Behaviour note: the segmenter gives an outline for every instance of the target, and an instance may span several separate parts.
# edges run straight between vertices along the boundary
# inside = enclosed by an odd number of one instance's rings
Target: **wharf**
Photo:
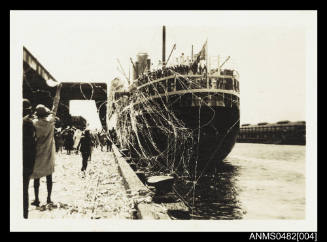
[[[115,160],[112,152],[101,151],[100,149],[94,149],[92,155],[92,160],[88,162],[88,166],[86,172],[81,172],[82,158],[80,154],[71,153],[71,155],[67,155],[65,151],[57,153],[55,171],[53,174],[53,181],[52,200],[54,205],[45,205],[47,193],[45,177],[41,178],[39,195],[41,204],[39,208],[29,204],[29,218],[75,218],[98,219],[135,219],[136,210],[134,207],[134,198],[128,195],[123,184],[124,182],[122,177],[118,171],[118,166]],[[30,204],[34,199],[34,195],[33,180],[31,180],[29,186],[29,196]]]
[[[88,166],[86,172],[81,172],[82,160],[81,155],[73,152],[68,156],[65,151],[57,153],[55,171],[53,174],[52,205],[46,203],[47,190],[45,177],[41,178],[40,183],[39,197],[41,203],[39,207],[29,205],[29,219],[50,218],[60,219],[65,218],[104,219],[173,219],[168,215],[169,206],[179,210],[181,206],[179,202],[169,204],[157,203],[152,202],[153,194],[148,187],[143,184],[116,147],[113,147],[114,152],[110,152],[102,151],[98,148],[93,150],[91,161],[88,162]],[[31,179],[29,186],[29,202],[31,203],[34,199],[33,179]]]

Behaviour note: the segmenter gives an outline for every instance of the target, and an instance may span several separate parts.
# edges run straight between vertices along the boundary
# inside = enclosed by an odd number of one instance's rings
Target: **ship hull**
[[[231,100],[231,96],[225,95],[224,106],[212,106],[206,105],[192,106],[191,102],[191,98],[184,95],[179,103],[174,102],[174,105],[168,105],[169,101],[161,104],[170,108],[169,110],[174,117],[182,124],[183,129],[188,131],[179,133],[178,128],[174,132],[168,132],[169,127],[163,127],[159,125],[156,119],[156,114],[144,112],[136,116],[137,124],[146,123],[147,125],[140,125],[137,131],[137,135],[134,131],[132,137],[127,148],[132,152],[131,156],[137,160],[142,160],[145,156],[150,157],[155,157],[155,162],[159,163],[168,169],[173,169],[188,170],[189,174],[195,175],[212,171],[219,163],[225,159],[232,149],[236,141],[239,130],[239,105],[232,103],[227,103]],[[156,109],[165,109],[159,105],[163,100],[152,100],[160,107]],[[170,97],[170,100],[176,100],[177,97]],[[182,99],[189,99],[189,104],[188,102]],[[157,166],[161,169],[163,167]]]

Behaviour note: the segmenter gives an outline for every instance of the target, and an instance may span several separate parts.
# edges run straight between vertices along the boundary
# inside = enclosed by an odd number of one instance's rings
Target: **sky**
[[[58,81],[104,82],[108,83],[117,76],[125,80],[124,76],[118,69],[120,61],[126,76],[132,76],[132,68],[130,62],[130,57],[135,61],[137,52],[147,52],[155,68],[162,55],[162,26],[166,25],[166,59],[169,54],[173,45],[177,47],[172,56],[171,60],[183,53],[187,56],[191,55],[191,49],[193,44],[195,54],[199,51],[204,43],[208,38],[208,50],[209,56],[219,56],[223,61],[228,55],[232,59],[224,66],[236,69],[240,76],[240,103],[241,123],[276,122],[282,120],[297,121],[306,119],[306,96],[308,77],[308,62],[306,57],[310,47],[307,41],[314,13],[310,11],[15,11],[11,24],[12,30],[16,32],[15,38],[33,54]],[[89,113],[95,113],[95,105],[88,105]],[[217,65],[213,58],[211,65]],[[96,124],[96,119],[89,121]]]
[[[69,106],[70,104],[70,114],[73,116],[81,116],[85,118],[87,120],[88,124],[88,129],[93,130],[97,129],[97,130],[101,131],[102,130],[102,126],[99,118],[92,118],[92,119],[89,117],[98,117],[98,115],[96,112],[96,105],[94,101],[92,100],[87,100],[80,102],[82,101],[76,100],[71,100]]]

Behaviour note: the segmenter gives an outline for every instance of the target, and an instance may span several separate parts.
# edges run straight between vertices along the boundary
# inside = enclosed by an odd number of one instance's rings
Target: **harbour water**
[[[226,159],[217,170],[215,181],[216,185],[203,190],[204,196],[198,196],[195,208],[191,217],[195,219],[258,219],[262,220],[277,219],[305,219],[305,146],[295,145],[276,145],[268,144],[236,143],[234,148]],[[199,186],[199,190],[201,195],[201,187]]]

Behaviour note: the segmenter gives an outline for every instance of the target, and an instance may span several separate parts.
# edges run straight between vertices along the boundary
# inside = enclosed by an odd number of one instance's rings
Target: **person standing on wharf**
[[[31,178],[34,178],[34,185],[35,199],[31,205],[39,206],[40,203],[39,198],[39,192],[40,178],[46,176],[48,196],[47,197],[47,204],[52,203],[51,199],[52,183],[52,173],[54,172],[55,160],[55,144],[54,137],[55,119],[58,107],[60,96],[60,92],[62,85],[61,82],[57,87],[57,89],[53,104],[52,111],[51,111],[42,104],[37,105],[36,110],[36,114],[37,118],[32,121],[36,130],[36,150],[35,163],[33,171]]]
[[[28,217],[28,205],[29,201],[28,190],[30,178],[33,171],[35,156],[35,130],[31,116],[32,114],[32,107],[30,101],[27,99],[23,99],[23,216],[26,220]]]
[[[85,171],[87,167],[88,161],[88,159],[91,155],[92,142],[90,134],[90,130],[86,129],[83,134],[81,138],[77,147],[77,150],[81,149],[80,150],[82,157],[82,166],[81,171]]]

